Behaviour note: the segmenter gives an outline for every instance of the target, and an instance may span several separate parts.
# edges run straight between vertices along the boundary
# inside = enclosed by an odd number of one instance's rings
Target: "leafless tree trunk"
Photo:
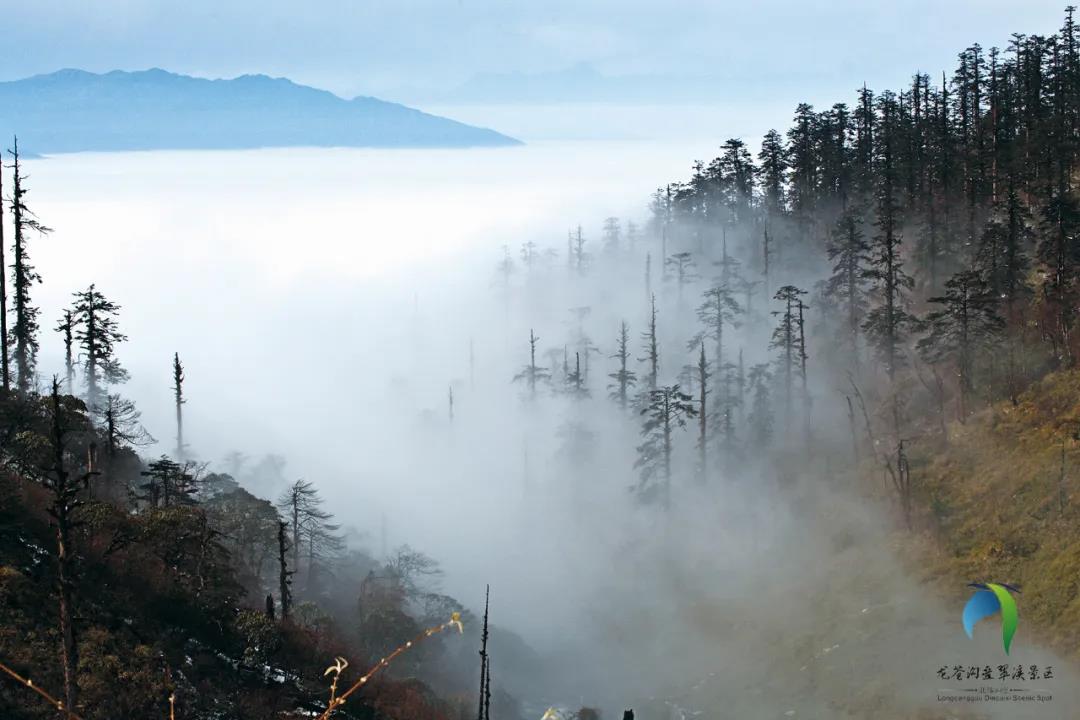
[[[850,395],[845,395],[848,408],[848,416],[850,429],[852,437],[853,461],[854,468],[858,468],[860,461],[859,443],[858,438],[853,404]]]
[[[57,545],[57,571],[59,606],[59,622],[62,647],[65,705],[66,709],[73,712],[77,702],[79,688],[77,679],[78,651],[74,625],[73,578],[71,536],[75,511],[80,504],[79,493],[88,486],[90,477],[95,473],[92,468],[78,477],[72,477],[66,465],[67,441],[68,429],[65,425],[58,378],[53,377],[51,400],[52,421],[51,438],[53,465],[49,470],[45,485],[53,497],[48,511],[54,522]]]
[[[281,611],[282,619],[288,621],[291,608],[291,592],[290,587],[291,583],[290,576],[293,572],[288,570],[287,561],[287,526],[285,522],[279,521],[278,532],[279,587]]]

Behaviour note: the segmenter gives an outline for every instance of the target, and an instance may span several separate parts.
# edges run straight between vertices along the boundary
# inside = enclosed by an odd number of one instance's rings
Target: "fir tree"
[[[785,181],[787,166],[783,141],[780,133],[775,130],[770,130],[765,136],[762,143],[758,166],[759,184],[762,190],[765,209],[768,214],[775,217],[782,213],[786,207],[785,188]]]
[[[697,411],[690,396],[682,392],[677,384],[649,390],[647,394],[647,402],[641,413],[645,418],[641,433],[644,441],[637,448],[638,456],[634,467],[640,470],[640,482],[635,488],[641,502],[658,502],[665,508],[670,507],[670,486],[671,482],[674,433],[686,426],[687,419],[696,417]]]
[[[726,326],[739,327],[736,318],[744,311],[741,307],[726,284],[719,284],[703,292],[704,302],[697,308],[697,317],[704,327],[701,333],[697,334],[690,342],[690,347],[700,344],[703,338],[710,338],[715,344],[715,350],[714,354],[715,362],[722,364],[724,355],[724,332]]]
[[[120,306],[104,297],[92,284],[87,290],[74,293],[75,301],[72,308],[72,317],[76,326],[75,339],[82,351],[83,361],[83,372],[87,389],[87,406],[96,413],[102,398],[102,386],[121,383],[127,380],[129,374],[121,366],[115,355],[115,348],[117,344],[126,340],[126,336],[119,331],[116,319]]]
[[[503,287],[508,289],[512,275],[516,270],[514,262],[511,256],[509,247],[505,243],[502,247],[503,253],[503,257],[497,265],[497,271],[502,280]]]
[[[1077,279],[1080,274],[1080,245],[1074,239],[1080,235],[1080,201],[1066,190],[1062,181],[1044,208],[1042,226],[1043,236],[1038,246],[1038,258],[1046,270],[1046,274],[1042,289],[1044,300],[1049,311],[1049,321],[1046,325],[1056,356],[1065,364],[1072,364],[1074,359],[1071,340],[1075,319],[1078,294]]]
[[[825,283],[824,292],[825,297],[840,307],[844,315],[843,336],[850,353],[852,367],[858,370],[860,349],[859,338],[861,325],[864,319],[868,303],[866,285],[870,246],[863,237],[858,210],[849,208],[838,220],[827,248],[828,258],[834,263],[832,273]]]
[[[47,234],[52,230],[43,225],[26,205],[27,190],[25,186],[26,176],[22,174],[16,137],[13,149],[8,151],[12,155],[13,191],[10,204],[14,230],[12,276],[14,322],[11,329],[11,344],[13,351],[19,391],[25,393],[33,388],[39,344],[37,336],[40,310],[33,303],[31,292],[32,286],[41,282],[41,277],[31,263],[28,247],[30,233]]]
[[[581,366],[581,358],[579,352],[575,352],[575,363],[573,369],[566,372],[564,380],[565,392],[569,397],[579,400],[589,397],[590,393],[589,389],[585,385],[585,381]]]
[[[633,253],[639,240],[639,234],[640,232],[636,223],[628,220],[626,224],[625,238],[628,252]]]
[[[637,380],[636,373],[628,369],[629,351],[628,347],[629,331],[627,324],[624,320],[621,324],[616,346],[617,350],[611,357],[619,361],[619,369],[608,375],[614,382],[609,386],[610,392],[608,397],[617,401],[622,409],[626,409],[631,391]]]
[[[712,374],[705,353],[703,341],[699,347],[699,357],[696,367],[696,375],[698,394],[697,402],[698,436],[697,440],[698,460],[698,478],[703,482],[708,480],[708,448],[709,434],[707,397],[710,393],[709,386],[709,379]]]
[[[988,347],[1001,331],[1003,323],[997,312],[995,300],[989,292],[983,280],[976,271],[962,271],[953,276],[945,285],[946,292],[943,296],[931,298],[930,302],[940,305],[940,309],[927,314],[928,334],[918,341],[918,348],[927,361],[937,363],[948,361],[954,365],[959,388],[960,418],[965,418],[968,412],[968,400],[974,388],[974,372],[977,352]]]
[[[719,436],[724,459],[728,463],[735,459],[737,435],[735,416],[742,404],[741,392],[739,388],[740,382],[740,367],[730,362],[724,364],[719,371],[718,398],[715,409],[714,416],[715,434]]]
[[[588,267],[590,255],[585,249],[586,240],[583,235],[582,227],[578,225],[575,232],[572,236],[570,247],[570,256],[573,262],[573,266],[579,275],[583,275]]]
[[[655,295],[650,297],[650,315],[647,330],[642,333],[643,349],[646,355],[638,360],[647,363],[648,368],[646,378],[647,390],[651,391],[656,389],[658,381],[659,365],[659,349],[657,333],[657,313]]]
[[[677,284],[678,291],[680,300],[682,298],[684,289],[686,286],[697,279],[696,269],[696,265],[692,254],[688,252],[681,252],[668,257],[665,261],[665,265],[673,269]]]
[[[762,449],[766,448],[770,445],[773,435],[773,412],[769,386],[772,378],[767,364],[762,363],[752,366],[748,374],[748,382],[752,396],[751,409],[749,415],[750,439],[757,448]]]
[[[522,262],[525,267],[527,272],[531,272],[538,261],[539,257],[536,244],[531,240],[521,244],[520,254]]]
[[[140,423],[141,415],[133,402],[117,394],[108,394],[103,405],[98,411],[98,425],[105,434],[107,455],[111,458],[115,457],[120,448],[126,445],[140,447],[157,442]]]
[[[621,250],[621,229],[619,219],[615,217],[609,217],[604,220],[602,234],[602,242],[603,252],[609,256],[617,256]]]
[[[147,479],[140,487],[141,493],[137,498],[153,508],[167,508],[177,506],[195,504],[199,480],[190,463],[181,464],[164,455],[148,464],[148,469],[140,474]]]
[[[335,533],[337,526],[328,522],[333,518],[333,514],[323,509],[323,500],[314,484],[299,478],[281,495],[277,503],[277,508],[288,524],[291,535],[290,543],[293,553],[293,572],[300,570],[300,554],[306,543],[308,547],[308,582],[310,587],[313,572],[312,564],[317,555],[324,555],[325,545],[335,546],[337,541]],[[317,552],[315,544],[320,545]]]
[[[879,101],[882,116],[878,136],[879,146],[876,151],[880,177],[877,192],[877,233],[872,244],[867,276],[871,281],[877,304],[867,315],[863,327],[884,365],[892,390],[892,411],[894,431],[899,432],[899,400],[895,391],[896,374],[903,363],[903,348],[908,332],[915,323],[915,319],[907,310],[907,294],[913,286],[913,280],[904,270],[900,251],[901,239],[899,232],[900,216],[896,185],[897,172],[895,144],[896,128],[896,101],[893,93],[884,93]]]
[[[514,381],[525,381],[528,388],[530,399],[535,400],[537,385],[542,382],[550,381],[551,377],[551,372],[541,367],[536,364],[536,347],[539,339],[531,329],[529,342],[530,348],[530,362],[518,374],[514,376]]]
[[[805,307],[800,297],[807,292],[792,285],[780,287],[773,299],[782,302],[785,309],[771,313],[779,318],[779,322],[773,333],[769,348],[779,350],[777,363],[783,375],[785,412],[785,428],[790,429],[793,412],[793,380],[797,372],[801,377],[805,394],[806,382],[805,367],[806,353],[802,311]]]
[[[65,373],[67,390],[71,394],[75,394],[74,383],[74,359],[73,348],[74,340],[73,335],[75,328],[75,321],[71,310],[65,310],[63,316],[55,329],[62,334],[65,348]]]

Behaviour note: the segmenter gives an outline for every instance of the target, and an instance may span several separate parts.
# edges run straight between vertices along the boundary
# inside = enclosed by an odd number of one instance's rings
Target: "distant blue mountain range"
[[[504,104],[568,104],[583,103],[639,105],[680,103],[713,104],[752,99],[771,100],[777,93],[798,92],[810,82],[821,83],[821,74],[798,68],[789,68],[782,74],[755,73],[755,78],[764,82],[748,86],[736,72],[712,68],[708,74],[644,74],[610,75],[585,62],[561,69],[534,73],[520,72],[484,72],[474,75],[456,87],[436,90],[404,87],[389,91],[390,95],[405,102],[425,102],[442,106]]]
[[[29,153],[42,154],[88,151],[119,151],[165,149],[231,149],[292,146],[346,147],[462,147],[514,145],[520,142],[492,130],[471,126],[368,96],[347,100],[322,90],[263,75],[246,75],[232,79],[212,80],[175,74],[158,69],[134,72],[115,71],[101,74],[69,69],[0,84],[0,138],[6,147],[17,132],[20,146]]]

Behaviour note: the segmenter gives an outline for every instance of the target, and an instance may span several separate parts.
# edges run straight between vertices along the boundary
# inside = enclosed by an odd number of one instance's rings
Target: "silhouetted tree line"
[[[874,451],[902,495],[910,494],[903,443],[915,435],[936,434],[945,442],[946,417],[964,421],[978,404],[1016,398],[1026,385],[1050,370],[1075,366],[1080,355],[1080,198],[1076,178],[1080,138],[1080,49],[1071,5],[1058,32],[1048,35],[1013,35],[1004,49],[973,45],[960,53],[952,76],[915,73],[907,87],[876,92],[863,85],[852,101],[821,110],[799,103],[787,131],[769,130],[755,155],[742,139],[728,139],[713,160],[695,162],[690,179],[665,184],[652,197],[646,235],[627,243],[618,220],[610,217],[601,228],[602,253],[588,253],[588,235],[579,225],[568,234],[567,266],[571,280],[645,261],[644,294],[649,303],[639,326],[642,339],[639,374],[628,368],[630,320],[614,331],[611,399],[640,413],[643,439],[637,458],[643,493],[654,477],[669,486],[667,452],[680,453],[664,435],[681,431],[684,418],[697,417],[696,465],[702,478],[713,463],[727,463],[770,446],[811,445],[814,408],[812,377],[846,389],[852,414],[881,425],[887,433]],[[698,332],[686,340],[687,352],[659,342],[658,327],[674,312],[673,328],[688,320],[684,300],[699,291]],[[771,314],[774,330],[761,346],[733,347],[727,332],[742,325],[762,326]],[[541,370],[533,355],[520,377],[536,398],[537,377],[556,377],[557,369]],[[659,252],[659,287],[652,278]],[[767,362],[743,363],[744,353]],[[851,422],[857,451],[861,435]]]

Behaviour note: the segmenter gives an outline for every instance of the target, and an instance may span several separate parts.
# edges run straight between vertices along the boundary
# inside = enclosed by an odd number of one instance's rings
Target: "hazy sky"
[[[621,0],[308,0],[302,3],[277,0],[37,0],[32,2],[0,1],[5,30],[0,78],[12,79],[69,66],[97,71],[157,67],[214,78],[256,72],[285,76],[344,94],[394,94],[405,88],[440,90],[454,86],[478,72],[544,72],[587,61],[608,74],[708,75],[723,79],[723,95],[768,93],[772,87],[835,92],[865,80],[876,86],[901,83],[915,67],[933,72],[952,68],[956,52],[971,42],[1004,46],[1011,32],[1048,33],[1059,27],[1065,0],[919,0],[911,2],[765,0],[761,2]]]

